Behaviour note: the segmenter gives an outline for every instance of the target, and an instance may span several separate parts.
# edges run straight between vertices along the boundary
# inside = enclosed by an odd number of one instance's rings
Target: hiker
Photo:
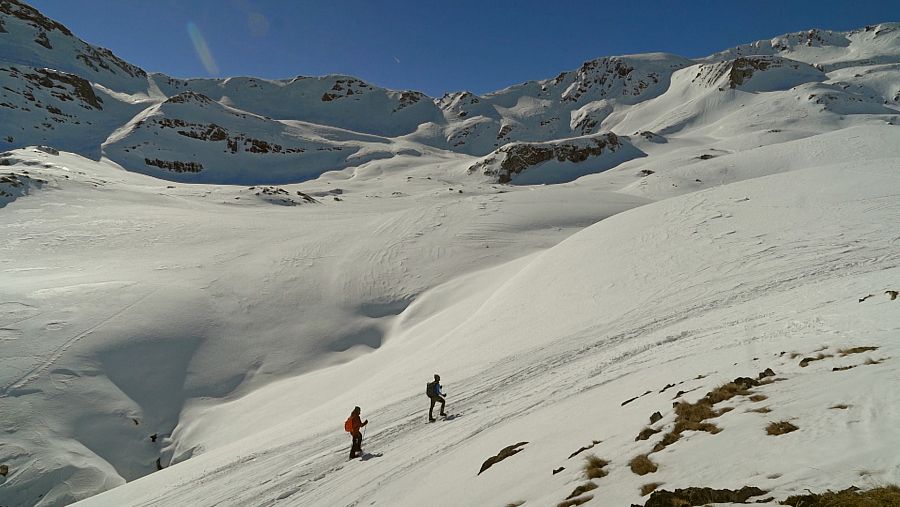
[[[360,414],[361,410],[359,406],[356,406],[345,423],[345,430],[351,434],[352,438],[352,444],[350,452],[350,459],[354,459],[362,454],[362,434],[359,429],[367,425],[368,421],[369,420],[361,421]]]
[[[440,416],[446,416],[444,409],[445,405],[445,394],[441,392],[440,377],[437,373],[434,376],[434,381],[427,383],[426,394],[430,399],[429,418],[429,422],[435,422],[436,419],[433,416],[433,410],[437,402],[440,402]]]

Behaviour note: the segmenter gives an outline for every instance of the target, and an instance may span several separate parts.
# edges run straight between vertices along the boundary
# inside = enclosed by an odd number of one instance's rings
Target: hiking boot
[[[429,422],[435,422],[436,420],[435,418],[431,417],[429,417]]]

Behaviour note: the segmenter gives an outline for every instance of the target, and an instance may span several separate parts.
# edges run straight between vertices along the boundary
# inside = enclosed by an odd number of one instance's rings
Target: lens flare
[[[196,53],[207,73],[214,76],[219,74],[219,68],[215,61],[203,35],[195,23],[189,22],[187,26],[187,30],[193,44]]]

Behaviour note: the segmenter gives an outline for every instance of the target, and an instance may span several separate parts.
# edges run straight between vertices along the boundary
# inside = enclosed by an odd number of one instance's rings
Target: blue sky
[[[293,1],[257,0],[30,0],[30,4],[70,28],[76,35],[93,44],[106,47],[128,61],[148,70],[184,77],[247,75],[268,78],[284,78],[298,75],[349,74],[386,88],[419,90],[436,97],[448,91],[465,90],[483,93],[528,80],[552,77],[562,71],[577,68],[583,61],[601,56],[660,51],[691,57],[702,56],[742,43],[815,27],[841,31],[887,21],[900,21],[900,0],[812,1],[793,0],[736,2],[726,1],[565,1],[496,0],[445,2],[426,0],[398,2],[371,0]],[[209,56],[203,56],[204,44]]]

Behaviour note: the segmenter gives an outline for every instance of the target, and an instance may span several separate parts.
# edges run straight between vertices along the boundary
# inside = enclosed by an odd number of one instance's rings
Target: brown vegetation
[[[556,507],[572,507],[580,505],[585,503],[593,499],[593,495],[587,495],[587,496],[576,498],[559,503]]]
[[[830,354],[824,354],[820,352],[820,353],[815,356],[811,357],[806,357],[801,360],[799,364],[800,367],[806,367],[809,363],[827,358],[834,357]]]
[[[645,453],[640,455],[636,456],[629,462],[629,466],[632,472],[638,475],[644,475],[658,471],[658,465],[651,461]]]
[[[766,431],[768,435],[780,435],[788,433],[795,431],[799,428],[793,424],[787,421],[781,421],[779,422],[772,422],[766,427]]]
[[[762,495],[767,492],[755,487],[746,486],[738,490],[703,488],[694,487],[682,489],[677,489],[673,492],[663,490],[655,491],[647,501],[644,507],[673,507],[700,506],[712,503],[746,503],[749,498]]]
[[[716,425],[705,421],[720,416],[732,408],[714,409],[716,404],[739,395],[751,395],[750,388],[760,385],[760,381],[746,377],[738,377],[731,382],[724,384],[709,392],[702,398],[695,403],[679,402],[675,405],[676,422],[674,428],[663,436],[662,440],[655,445],[652,452],[658,452],[678,440],[683,432],[688,430],[695,431],[704,431],[715,434],[721,431]]]
[[[833,506],[850,507],[861,507],[900,506],[900,487],[890,485],[866,491],[861,491],[857,488],[853,487],[837,492],[828,491],[820,494],[795,495],[787,498],[780,503],[796,507],[829,507]]]
[[[638,435],[635,439],[635,441],[643,440],[647,440],[651,436],[661,431],[661,429],[655,429],[651,427],[645,427]]]
[[[591,455],[586,458],[587,462],[584,467],[585,475],[589,479],[601,478],[609,474],[604,468],[610,463],[608,461],[600,458],[595,455]]]
[[[654,491],[664,483],[653,482],[653,483],[644,484],[641,488],[641,496],[646,496]]]
[[[590,481],[577,487],[565,498],[568,500],[579,496],[589,491],[596,489],[597,485]]]
[[[876,346],[859,346],[857,347],[847,348],[843,349],[839,349],[837,352],[843,357],[848,355],[860,353],[877,350],[879,348]]]

